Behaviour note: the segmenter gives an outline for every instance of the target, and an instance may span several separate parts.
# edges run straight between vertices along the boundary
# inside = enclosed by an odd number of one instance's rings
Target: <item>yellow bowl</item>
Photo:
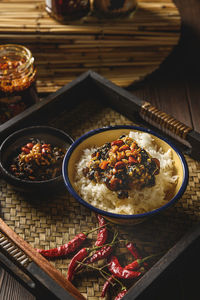
[[[71,145],[65,156],[63,161],[62,172],[65,184],[70,193],[82,204],[93,211],[102,215],[107,219],[114,223],[127,225],[140,223],[150,217],[163,211],[176,202],[182,195],[187,187],[188,179],[188,168],[184,157],[178,149],[170,142],[153,131],[139,127],[133,126],[120,125],[118,126],[98,128],[87,133],[82,136]],[[130,131],[144,132],[152,135],[155,142],[158,146],[162,148],[164,152],[167,152],[170,148],[172,152],[172,158],[174,161],[174,175],[178,175],[178,182],[174,189],[168,192],[167,197],[168,202],[164,205],[151,211],[145,213],[128,215],[122,214],[117,214],[102,210],[95,207],[88,203],[86,199],[82,199],[78,192],[74,183],[75,170],[75,166],[81,156],[84,149],[94,147],[98,147],[108,142],[115,140],[124,134],[129,134]]]

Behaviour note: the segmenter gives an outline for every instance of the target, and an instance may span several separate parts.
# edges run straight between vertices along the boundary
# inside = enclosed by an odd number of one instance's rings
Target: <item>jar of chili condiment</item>
[[[114,16],[112,17],[124,16],[132,12],[136,8],[137,4],[137,0],[94,0],[93,3],[95,12],[99,14],[101,16],[110,16],[108,17]]]
[[[35,103],[38,99],[35,82],[36,80],[36,69],[34,65],[34,59],[30,50],[23,46],[19,45],[9,44],[0,45],[0,124],[1,124],[23,111],[30,106]]]
[[[49,14],[53,17],[59,21],[64,22],[66,21],[78,19],[83,17],[89,13],[90,9],[90,0],[46,0],[46,9]]]

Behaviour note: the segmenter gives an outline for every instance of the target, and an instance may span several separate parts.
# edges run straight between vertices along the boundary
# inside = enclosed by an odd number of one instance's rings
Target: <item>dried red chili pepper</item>
[[[88,259],[85,263],[88,264],[93,263],[100,260],[108,257],[112,252],[112,247],[110,246],[103,246],[102,248],[98,250],[90,257]]]
[[[125,266],[125,269],[130,270],[135,270],[139,268],[143,265],[144,265],[146,261],[158,255],[160,255],[160,253],[152,255],[142,258],[139,258],[135,260],[131,263]]]
[[[122,145],[118,150],[119,152],[124,151],[129,149],[129,146],[127,145]]]
[[[139,277],[142,273],[140,272],[129,270],[126,269],[121,266],[116,256],[112,256],[108,265],[109,271],[118,278],[127,279],[135,278]]]
[[[125,266],[124,269],[130,270],[134,270],[137,269],[143,265],[145,261],[155,256],[156,255],[150,255],[152,256],[148,256],[144,258],[135,260],[131,263]],[[113,275],[109,277],[104,284],[102,290],[101,297],[105,297],[105,295],[108,290],[108,289],[112,283],[112,282],[115,277],[114,275]]]
[[[118,169],[116,170],[121,169],[125,168],[125,163],[123,161],[119,161],[115,163],[115,169]]]
[[[136,164],[138,162],[137,159],[133,158],[135,157],[129,156],[128,161],[130,164]]]
[[[84,264],[85,266],[92,263],[99,261],[99,260],[107,258],[112,252],[112,247],[109,245],[105,245],[107,246],[104,246],[96,251],[93,255],[87,258],[84,262]],[[79,265],[76,269],[77,272],[78,270],[78,272],[84,268],[84,266],[83,265]],[[91,252],[94,249],[90,249]]]
[[[72,240],[67,243],[56,248],[51,249],[47,250],[41,249],[37,249],[35,250],[44,256],[44,257],[48,258],[52,258],[56,257],[65,256],[76,251],[81,245],[85,240],[87,238],[87,234],[81,233],[77,234]]]
[[[127,289],[122,290],[117,296],[116,296],[114,300],[118,300],[122,299],[127,292]]]
[[[135,259],[141,258],[137,250],[136,245],[135,243],[129,242],[126,244],[126,248],[128,249]]]
[[[142,259],[142,256],[140,255],[135,243],[130,242],[126,244],[126,248],[128,249],[135,259]],[[144,262],[144,266],[147,268],[148,267],[148,263]]]
[[[27,148],[32,149],[34,145],[33,143],[27,143],[26,146]]]
[[[44,256],[44,257],[49,258],[53,258],[58,257],[65,256],[76,251],[81,245],[85,240],[87,238],[88,234],[100,228],[101,230],[105,225],[106,223],[86,233],[80,233],[73,238],[72,240],[67,243],[56,248],[51,249],[47,250],[41,249],[37,249],[35,250]]]
[[[114,232],[116,233],[114,234],[112,242],[101,247],[101,246],[96,246],[99,247],[97,248],[102,247],[96,251],[91,257],[89,257],[86,263],[92,263],[100,260],[109,256],[112,252],[112,246],[115,242],[116,238],[118,234],[118,233]],[[101,216],[100,219],[100,223],[104,223],[105,222],[104,219],[103,220]]]
[[[95,246],[100,246],[104,245],[106,241],[108,236],[108,232],[106,227],[101,227],[103,228],[100,228],[98,233],[97,235],[97,239],[95,243]],[[97,216],[98,220],[99,226],[105,226],[106,224],[105,220],[102,216],[98,214]]]
[[[96,215],[98,220],[99,226],[103,226],[107,224],[106,223],[105,220],[103,216],[99,214]]]
[[[105,281],[105,282],[102,289],[101,296],[102,298],[105,297],[106,294],[110,285],[112,284],[113,278],[116,276],[112,275]]]
[[[103,170],[105,170],[107,167],[109,162],[107,161],[102,161],[99,165],[99,167]]]
[[[139,268],[143,265],[145,261],[152,257],[153,256],[149,256],[142,259],[139,259],[135,260],[131,263],[125,266],[125,269],[130,270],[134,270]]]
[[[29,154],[30,153],[30,149],[25,147],[22,147],[21,150],[27,154]]]
[[[112,142],[111,141],[111,146],[115,145],[120,146],[122,146],[124,144],[123,140],[118,139],[120,140],[116,140]]]
[[[138,259],[136,260],[135,260],[131,263],[125,266],[124,268],[128,270],[135,270],[141,267],[143,263],[143,260],[142,259]]]
[[[75,269],[78,264],[78,262],[80,262],[85,258],[87,257],[88,253],[88,249],[86,248],[82,248],[78,253],[74,255],[74,256],[70,262],[68,269],[67,278],[70,281],[72,281],[74,275]]]
[[[97,241],[95,243],[96,246],[100,246],[104,245],[107,239],[108,234],[107,229],[108,228],[103,227],[105,228],[100,229],[97,236]]]

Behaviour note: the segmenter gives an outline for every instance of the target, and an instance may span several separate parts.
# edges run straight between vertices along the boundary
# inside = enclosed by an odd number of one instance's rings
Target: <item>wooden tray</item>
[[[172,0],[138,0],[138,7],[136,11],[127,18],[107,19],[100,19],[92,14],[80,20],[63,24],[59,23],[49,16],[45,10],[45,0],[39,0],[28,1],[20,0],[2,0],[0,3],[0,10],[1,14],[0,23],[0,33],[1,43],[12,43],[22,44],[28,47],[32,51],[38,71],[38,77],[37,86],[39,92],[53,92],[81,74],[89,69],[99,73],[120,86],[127,86],[142,79],[149,74],[156,70],[171,52],[178,43],[180,36],[181,18],[178,10]]]
[[[33,199],[17,192],[1,179],[1,195],[0,247],[1,251],[0,260],[33,294],[40,298],[45,295],[49,295],[49,299],[100,299],[101,290],[104,280],[93,274],[86,274],[74,281],[72,286],[65,278],[70,258],[49,262],[34,251],[34,247],[52,248],[60,245],[71,239],[75,234],[96,227],[97,223],[95,215],[85,208],[79,205],[67,192],[61,195],[53,195],[51,199],[47,199],[38,197]],[[135,124],[147,126],[146,119],[155,125],[154,130],[171,133],[176,137],[190,144],[191,155],[198,157],[198,146],[200,141],[199,134],[186,126],[139,99],[92,71],[88,71],[70,83],[4,124],[0,128],[0,137],[2,142],[10,133],[18,129],[36,124],[47,124],[61,128],[76,138],[91,129],[107,125],[124,124]],[[134,282],[127,295],[123,299],[146,299],[146,292],[159,283],[163,274],[175,266],[178,260],[184,262],[184,258],[191,250],[194,244],[199,241],[200,229],[198,225],[200,217],[199,212],[199,202],[200,180],[199,175],[200,163],[187,155],[186,156],[190,172],[190,177],[187,190],[175,207],[171,208],[160,216],[138,225],[134,227],[124,228],[116,225],[122,235],[133,239],[137,244],[142,252],[148,255],[163,251],[162,257],[153,262],[149,271],[144,274],[138,281]],[[90,237],[91,241],[95,240],[96,236],[94,232]],[[124,249],[119,247],[118,252],[124,255]],[[17,255],[13,255],[11,249],[17,250]]]

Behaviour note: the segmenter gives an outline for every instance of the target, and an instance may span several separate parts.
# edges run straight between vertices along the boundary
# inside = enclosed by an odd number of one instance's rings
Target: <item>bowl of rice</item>
[[[187,186],[188,180],[188,168],[184,157],[180,151],[169,141],[151,130],[135,126],[121,125],[117,126],[99,128],[88,132],[75,141],[68,150],[63,160],[62,171],[65,185],[74,198],[80,203],[95,212],[102,215],[109,220],[115,223],[122,224],[135,224],[143,221],[151,216],[158,214],[174,204],[183,194]]]

